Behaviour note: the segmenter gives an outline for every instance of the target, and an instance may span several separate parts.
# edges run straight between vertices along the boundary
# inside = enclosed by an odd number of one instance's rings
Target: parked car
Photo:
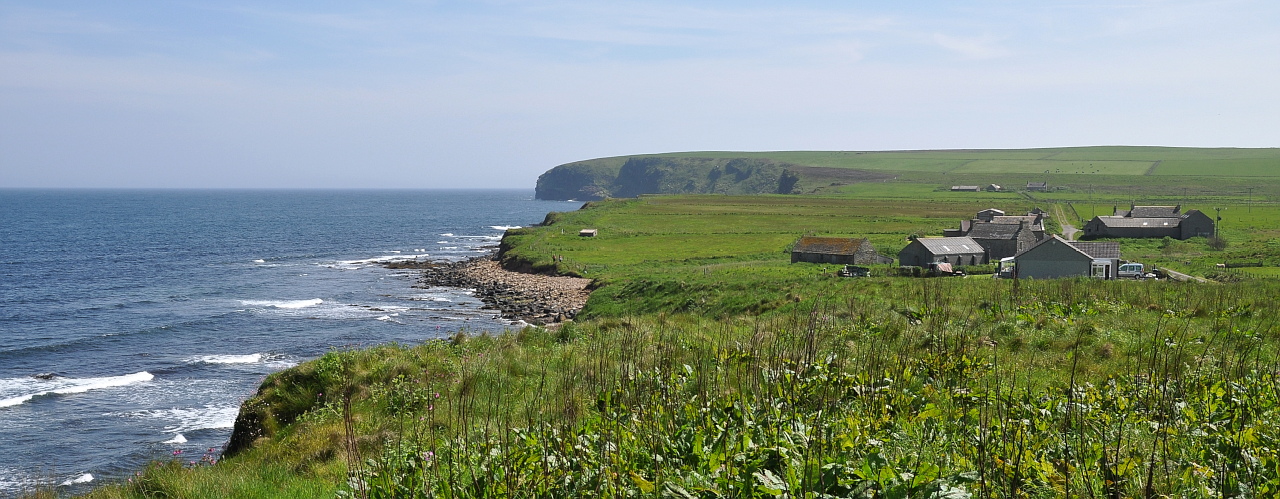
[[[1156,278],[1156,274],[1151,272],[1147,272],[1145,266],[1141,263],[1132,262],[1123,264],[1118,267],[1116,276],[1120,279],[1145,279]]]
[[[839,272],[840,277],[870,277],[870,268],[852,265],[845,265]]]

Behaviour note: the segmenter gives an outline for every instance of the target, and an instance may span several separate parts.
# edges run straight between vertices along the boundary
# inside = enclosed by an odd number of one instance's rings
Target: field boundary
[[[1146,171],[1143,175],[1146,176],[1154,176],[1155,172],[1163,160],[1155,160],[1152,164]]]

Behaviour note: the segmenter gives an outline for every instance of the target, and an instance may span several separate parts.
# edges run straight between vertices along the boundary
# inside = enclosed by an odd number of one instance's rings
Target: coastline
[[[491,255],[454,262],[438,263],[421,266],[423,273],[419,280],[419,288],[446,287],[475,289],[475,296],[485,304],[484,308],[499,310],[504,318],[521,321],[535,325],[553,325],[575,318],[585,304],[590,294],[591,279],[526,273],[504,269]]]

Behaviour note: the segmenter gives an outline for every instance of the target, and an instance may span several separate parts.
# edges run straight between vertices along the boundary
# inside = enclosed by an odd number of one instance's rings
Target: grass
[[[1280,182],[1258,182],[1259,178],[1280,176],[1280,149],[1128,147],[1123,146],[1000,150],[880,151],[790,151],[752,152],[700,151],[592,159],[563,165],[548,172],[548,180],[538,188],[547,196],[578,196],[577,186],[590,185],[589,191],[606,193],[623,187],[613,184],[621,167],[629,159],[643,159],[654,167],[651,172],[665,193],[692,192],[748,193],[778,192],[774,174],[765,173],[723,189],[709,185],[704,163],[745,161],[789,167],[801,176],[792,192],[830,195],[852,185],[874,184],[857,193],[881,198],[881,189],[888,189],[887,197],[901,197],[906,191],[891,184],[907,184],[926,191],[957,185],[1001,185],[1012,191],[1022,191],[1028,181],[1049,182],[1050,193],[1032,193],[1036,198],[1081,201],[1097,196],[1120,203],[1150,203],[1148,198],[1173,197],[1203,201],[1250,196],[1257,200],[1280,201]]]
[[[1110,147],[1087,147],[997,150],[871,151],[800,151],[744,152],[705,151],[644,155],[653,157],[685,158],[690,157],[767,159],[808,166],[902,172],[949,172],[972,167],[983,173],[1011,172],[1016,173],[1069,172],[1138,176],[1145,175],[1164,175],[1230,177],[1280,176],[1280,149],[1188,148],[1114,146]]]
[[[1105,211],[1130,195],[1175,205],[1179,196],[1152,176],[1098,175],[1108,186],[1037,193],[952,193],[922,172],[885,182],[836,186],[821,196],[653,196],[593,203],[579,211],[548,215],[548,225],[509,231],[501,245],[506,265],[593,278],[597,287],[580,319],[555,331],[537,328],[356,351],[338,351],[271,376],[242,408],[240,428],[255,430],[244,449],[215,463],[190,458],[152,465],[129,482],[97,488],[89,497],[640,497],[1181,497],[1272,496],[1280,487],[1280,365],[1280,209],[1258,190],[1252,203],[1229,182],[1188,185],[1201,193],[1183,209],[1223,207],[1225,250],[1211,250],[1204,240],[1120,240],[1124,257],[1224,279],[1222,284],[1086,280],[917,279],[889,277],[890,266],[875,267],[871,279],[838,278],[833,265],[789,264],[788,246],[803,234],[868,237],[882,254],[895,255],[910,234],[935,235],[986,207],[1014,213],[1055,204],[1078,218]],[[980,162],[1087,161],[1093,152],[1136,162],[1146,150],[1092,149],[968,153]],[[885,162],[901,159],[893,152],[849,160],[851,153],[825,153],[812,161]],[[1267,267],[1217,269],[1222,261],[1262,261]],[[1215,160],[1209,152],[1166,151],[1197,162]],[[952,152],[922,152],[913,161],[944,161]],[[595,239],[576,236],[582,227],[600,230]],[[1112,181],[1122,177],[1141,180],[1123,188]]]
[[[96,497],[274,496],[276,490],[331,495],[334,488],[354,497],[613,497],[660,494],[718,497],[805,495],[916,497],[947,492],[953,497],[1173,496],[1268,495],[1276,489],[1279,398],[1274,372],[1277,307],[1276,285],[1260,282],[1220,286],[1075,280],[1028,282],[952,279],[843,279],[817,275],[809,289],[825,290],[768,313],[713,320],[696,313],[621,316],[565,326],[557,331],[538,329],[361,351],[337,351],[272,378],[247,406],[262,414],[295,414],[250,451],[213,466],[156,465],[142,472],[137,483],[100,489]],[[344,466],[352,481],[332,476]]]

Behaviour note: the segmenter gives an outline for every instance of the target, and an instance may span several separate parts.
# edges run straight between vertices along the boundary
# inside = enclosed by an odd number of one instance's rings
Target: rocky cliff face
[[[641,194],[709,193],[732,194],[793,193],[801,177],[790,171],[793,165],[766,159],[639,156],[635,157],[607,158],[564,164],[549,170],[538,178],[536,193],[537,199],[560,200],[596,200],[608,197],[634,197]]]

